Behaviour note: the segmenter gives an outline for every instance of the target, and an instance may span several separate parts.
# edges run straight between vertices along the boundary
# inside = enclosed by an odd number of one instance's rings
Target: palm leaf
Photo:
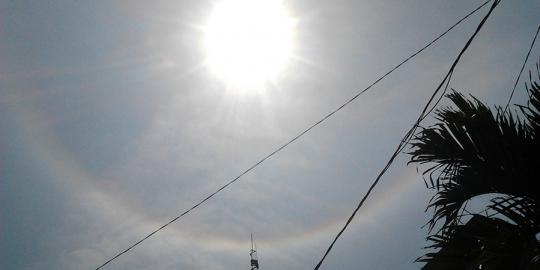
[[[459,210],[466,201],[478,195],[489,193],[499,193],[538,198],[539,191],[530,188],[530,179],[535,176],[535,166],[539,160],[531,145],[534,143],[532,131],[526,122],[522,121],[511,114],[503,114],[501,109],[497,108],[495,113],[487,106],[473,97],[471,101],[461,94],[454,91],[447,96],[454,103],[455,108],[448,107],[437,110],[435,117],[438,123],[422,130],[416,135],[412,143],[411,162],[428,165],[423,175],[429,175],[427,183],[429,187],[437,190],[437,194],[433,197],[429,207],[434,209],[434,217],[429,221],[431,231],[439,220],[444,220],[443,226],[450,224],[456,224]]]
[[[518,226],[509,223],[500,219],[493,218],[489,218],[479,215],[475,215],[464,225],[450,225],[445,232],[427,237],[433,244],[427,248],[434,250],[417,259],[417,261],[427,263],[423,266],[423,270],[478,269],[537,269],[537,261],[539,246],[535,238],[530,235],[522,235]]]

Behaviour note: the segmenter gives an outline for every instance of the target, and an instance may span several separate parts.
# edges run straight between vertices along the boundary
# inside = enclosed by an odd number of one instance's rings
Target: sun
[[[260,86],[275,79],[283,70],[290,58],[293,44],[293,34],[294,20],[289,14],[286,8],[280,0],[224,0],[215,6],[205,27],[205,47],[207,56],[206,63],[211,71],[231,86],[243,88],[251,88]]]

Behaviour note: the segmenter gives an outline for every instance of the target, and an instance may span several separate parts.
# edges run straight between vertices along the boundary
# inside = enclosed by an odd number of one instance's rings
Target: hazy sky
[[[110,257],[177,215],[323,116],[483,2],[479,1],[408,0],[348,1],[295,0],[283,1],[295,19],[293,58],[276,79],[261,90],[243,94],[233,90],[205,67],[204,35],[201,30],[217,0],[189,1],[14,1],[0,0],[0,269],[94,269]],[[110,264],[104,269],[249,269],[249,234],[253,232],[257,241],[261,269],[312,269],[412,122],[483,15],[486,8],[339,113],[196,210]],[[424,210],[430,195],[414,166],[406,166],[407,156],[403,154],[384,178],[328,258],[322,269],[417,269],[414,259],[422,254],[427,230],[419,228],[428,220]],[[534,0],[504,1],[495,11],[456,70],[451,87],[495,105],[505,102],[540,19],[540,2]],[[527,70],[533,67],[540,54],[539,45],[533,50]],[[513,101],[524,101],[522,82]]]

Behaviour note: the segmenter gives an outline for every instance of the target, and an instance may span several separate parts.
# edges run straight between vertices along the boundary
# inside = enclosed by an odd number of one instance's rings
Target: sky
[[[294,19],[292,56],[276,77],[253,91],[237,91],[205,65],[204,26],[219,0],[164,1],[14,1],[0,0],[0,263],[0,269],[92,269],[199,201],[358,92],[483,2],[479,1],[407,0],[352,1],[284,0],[283,4]],[[103,268],[108,269],[249,269],[250,232],[255,235],[261,269],[312,269],[365,192],[419,112],[488,8],[487,6],[434,45],[338,113],[194,211]],[[408,156],[403,153],[389,170],[328,257],[321,269],[419,269],[414,260],[423,253],[427,231],[421,227],[431,214],[423,212],[433,191],[427,190],[416,166],[407,164]],[[540,2],[532,0],[506,1],[499,5],[458,66],[449,86],[493,105],[505,103],[539,22]],[[513,103],[524,102],[524,78],[517,89]],[[538,43],[525,70],[532,69],[540,54]]]

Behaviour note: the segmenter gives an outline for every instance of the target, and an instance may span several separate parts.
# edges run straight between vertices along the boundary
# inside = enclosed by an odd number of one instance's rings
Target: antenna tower
[[[256,243],[254,244],[253,238],[253,234],[251,234],[251,248],[250,252],[251,262],[251,270],[258,269],[259,269],[258,257],[257,256]]]

